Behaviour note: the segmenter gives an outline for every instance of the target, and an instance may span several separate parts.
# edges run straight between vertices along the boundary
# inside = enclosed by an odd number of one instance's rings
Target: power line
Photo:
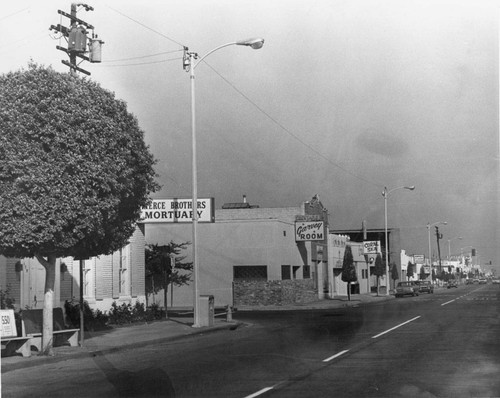
[[[126,18],[151,31],[163,37],[180,46],[183,48],[186,47],[181,43],[152,28],[125,14],[120,11],[113,8],[109,6],[107,6],[107,7]]]
[[[103,61],[103,63],[114,62],[119,62],[132,60],[148,58],[160,55],[163,55],[178,52],[184,51],[180,49],[178,50],[168,51],[164,52],[147,55],[134,57],[119,59]],[[180,58],[175,58],[178,59]]]
[[[147,65],[163,63],[173,61],[181,60],[183,58],[181,57],[177,57],[179,58],[174,58],[170,59],[155,61],[146,62],[138,63],[121,64],[113,65],[101,65],[104,67],[108,68],[119,67],[136,66]]]
[[[23,9],[15,12],[11,14],[5,16],[1,18],[0,17],[0,21],[4,20],[11,17],[23,12],[29,10],[29,7],[27,7]]]
[[[237,92],[258,110],[289,135],[301,144],[306,147],[313,152],[332,165],[338,168],[348,174],[362,181],[379,188],[382,186],[374,183],[374,182],[367,179],[354,173],[334,162],[330,159],[325,156],[295,134],[293,133],[286,127],[267,112],[261,107],[254,102],[245,94],[240,90],[232,83],[205,61],[202,61],[209,67],[221,78]]]

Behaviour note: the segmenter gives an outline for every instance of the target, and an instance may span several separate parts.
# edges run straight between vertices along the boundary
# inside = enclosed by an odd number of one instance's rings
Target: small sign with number
[[[1,338],[8,337],[17,337],[17,332],[15,320],[14,311],[12,310],[0,310],[1,326]]]

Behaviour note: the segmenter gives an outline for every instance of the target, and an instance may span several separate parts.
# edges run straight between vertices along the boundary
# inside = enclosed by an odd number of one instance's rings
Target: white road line
[[[274,388],[272,387],[267,387],[253,394],[247,396],[244,398],[253,398],[258,396]]]
[[[446,305],[455,301],[455,299],[451,300],[440,305],[442,306]]]
[[[350,350],[344,350],[328,358],[323,360],[323,362],[328,362],[344,354]]]
[[[373,339],[377,338],[383,335],[400,327],[417,319],[421,317],[419,316],[416,317],[411,319],[396,326],[383,332],[378,334],[374,336],[372,336]]]

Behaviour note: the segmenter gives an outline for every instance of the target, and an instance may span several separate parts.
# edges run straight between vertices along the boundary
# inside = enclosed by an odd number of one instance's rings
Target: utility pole
[[[438,251],[438,258],[439,264],[440,278],[442,274],[442,268],[440,252],[440,245],[439,241],[443,238],[443,235],[439,233],[439,229],[438,226],[435,226],[436,232],[437,243]]]
[[[87,61],[93,63],[97,63],[101,62],[101,48],[103,43],[94,33],[94,27],[90,24],[82,20],[77,17],[77,7],[81,6],[87,11],[94,11],[93,7],[80,3],[71,3],[71,14],[58,10],[59,14],[70,19],[70,24],[69,28],[61,25],[51,25],[49,29],[60,33],[67,39],[67,48],[56,46],[57,49],[67,53],[70,61],[64,60],[60,61],[70,68],[71,75],[75,76],[79,72],[89,75],[91,73],[79,67],[77,63],[77,58],[82,58],[80,62]],[[87,29],[92,30],[92,38],[87,39]]]

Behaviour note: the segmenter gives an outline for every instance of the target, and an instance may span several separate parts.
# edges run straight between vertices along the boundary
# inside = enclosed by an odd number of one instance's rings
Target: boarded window
[[[267,266],[263,265],[249,265],[247,266],[233,266],[233,274],[234,280],[267,280]]]
[[[290,280],[291,278],[291,269],[290,265],[282,265],[281,268],[281,279],[284,280]]]

